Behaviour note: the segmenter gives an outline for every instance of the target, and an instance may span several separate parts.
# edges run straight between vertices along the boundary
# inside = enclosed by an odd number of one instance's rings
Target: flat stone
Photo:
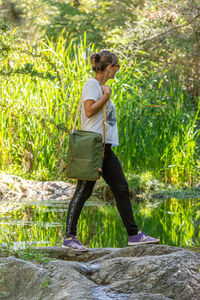
[[[110,254],[114,250],[107,248],[96,248],[92,249],[92,248],[87,251],[76,251],[69,249],[56,246],[52,246],[54,247],[37,247],[34,249],[44,254],[48,254],[48,257],[65,260],[71,260],[75,261],[86,262],[97,259],[103,256]]]

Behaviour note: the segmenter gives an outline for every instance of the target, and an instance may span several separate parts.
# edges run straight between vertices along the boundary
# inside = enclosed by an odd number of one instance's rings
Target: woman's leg
[[[114,195],[116,202],[117,207],[123,222],[127,230],[129,236],[132,236],[137,234],[138,232],[138,228],[136,224],[134,219],[130,200],[128,184],[121,167],[121,165],[117,157],[112,150],[110,146],[106,145],[106,149],[103,164],[103,173],[102,175],[104,179],[110,187]]]
[[[78,220],[83,206],[86,200],[91,196],[95,182],[96,181],[90,181],[78,180],[77,184],[76,189],[72,198],[69,205],[67,217],[66,226],[66,237],[72,235],[76,236],[76,232]]]

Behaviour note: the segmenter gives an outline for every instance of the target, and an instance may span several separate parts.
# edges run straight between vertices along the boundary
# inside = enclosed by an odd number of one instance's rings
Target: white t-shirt
[[[103,107],[100,111],[89,118],[87,118],[85,114],[84,103],[87,100],[91,100],[98,101],[98,99],[102,97],[103,93],[101,87],[99,83],[96,79],[89,79],[85,84],[82,90],[82,99],[81,120],[82,130],[92,131],[103,135],[103,127],[102,123],[103,117]],[[114,103],[110,100],[107,104],[107,108],[106,129],[106,143],[108,144],[112,144],[113,147],[119,145],[118,137],[118,133],[116,117],[116,112]]]

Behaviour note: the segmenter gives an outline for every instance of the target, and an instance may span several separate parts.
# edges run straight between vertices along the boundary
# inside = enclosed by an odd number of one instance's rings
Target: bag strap
[[[103,106],[103,122],[102,120],[103,124],[103,133],[104,145],[104,149],[105,149],[106,133],[106,121],[107,105],[107,101]],[[76,124],[80,110],[82,101],[82,97],[80,97],[80,99],[76,115],[72,130],[72,134],[74,132]]]
[[[77,111],[75,118],[74,125],[73,123],[72,134],[74,132],[77,120],[80,110],[82,101],[82,97],[80,97],[80,99]]]
[[[105,149],[106,135],[106,120],[107,106],[107,101],[103,106],[103,133],[104,147]]]

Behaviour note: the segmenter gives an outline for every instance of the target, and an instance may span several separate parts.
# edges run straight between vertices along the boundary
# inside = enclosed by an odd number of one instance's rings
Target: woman
[[[121,167],[119,160],[110,147],[118,146],[118,134],[114,102],[110,101],[111,90],[110,86],[105,85],[106,81],[113,78],[120,67],[117,56],[113,53],[107,50],[103,50],[96,54],[92,54],[90,58],[91,64],[96,76],[94,79],[89,79],[85,84],[82,91],[82,106],[81,117],[82,129],[103,134],[102,122],[103,118],[103,106],[106,102],[107,104],[106,137],[105,153],[104,155],[102,171],[102,177],[110,187],[114,195],[119,213],[126,228],[129,238],[128,245],[134,245],[142,243],[159,243],[159,240],[149,236],[142,231],[138,233],[138,228],[135,222],[130,201],[129,194],[128,184]],[[81,251],[85,251],[88,249],[78,241],[76,237],[76,230],[78,219],[85,201],[91,196],[95,183],[94,181],[90,181],[78,180],[77,186],[74,194],[70,202],[68,212],[66,226],[66,235],[63,242],[63,247]]]

